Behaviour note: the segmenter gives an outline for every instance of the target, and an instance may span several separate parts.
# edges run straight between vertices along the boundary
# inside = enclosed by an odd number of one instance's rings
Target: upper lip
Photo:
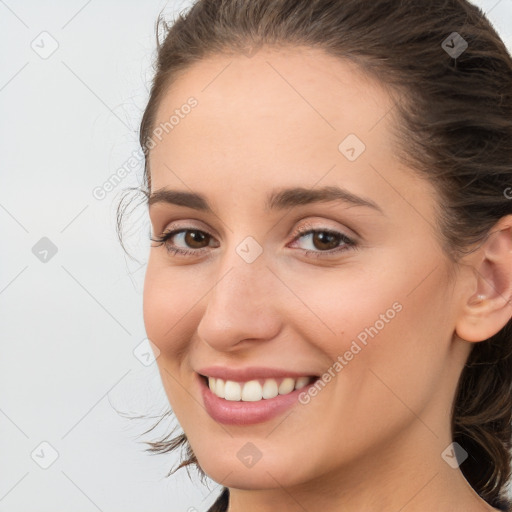
[[[300,377],[311,377],[316,375],[306,372],[296,372],[284,369],[267,367],[257,367],[231,368],[219,366],[203,367],[196,370],[199,374],[207,377],[211,377],[234,381],[243,382],[251,380],[271,378],[283,378],[288,377],[296,379]]]

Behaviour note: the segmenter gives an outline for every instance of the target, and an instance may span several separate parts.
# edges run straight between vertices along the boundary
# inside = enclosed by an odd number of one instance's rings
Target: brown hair
[[[388,88],[394,100],[401,159],[435,186],[439,194],[438,233],[447,255],[455,262],[475,244],[481,243],[501,216],[512,214],[512,203],[506,192],[512,181],[512,59],[504,44],[481,10],[465,0],[272,0],[199,0],[169,27],[160,16],[157,22],[157,63],[149,100],[140,125],[140,143],[145,155],[143,192],[147,198],[151,187],[149,165],[151,132],[154,128],[156,111],[171,83],[188,68],[209,55],[245,53],[262,45],[297,45],[318,48],[342,59],[350,59]],[[460,467],[465,477],[478,494],[491,505],[498,508],[510,506],[504,493],[511,474],[512,401],[512,324],[510,320],[503,329],[488,340],[475,344],[461,375],[452,412],[452,438],[470,454]],[[149,442],[148,452],[165,453],[181,447],[185,450],[185,458],[175,470],[193,464],[204,475],[184,433],[173,438],[171,433],[157,442]],[[123,201],[118,205],[118,232],[122,229]],[[165,27],[166,37],[160,43],[159,24]],[[468,46],[460,55],[449,52],[464,48],[464,41]]]

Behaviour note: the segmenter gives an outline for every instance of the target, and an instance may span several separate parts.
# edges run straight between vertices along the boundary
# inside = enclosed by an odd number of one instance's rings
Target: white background
[[[147,99],[155,47],[154,22],[162,8],[168,16],[188,6],[188,2],[139,1],[107,2],[77,0],[48,2],[0,0],[0,138],[1,142],[0,191],[0,336],[0,512],[109,512],[206,510],[218,493],[219,485],[201,486],[198,479],[190,482],[184,469],[167,479],[165,475],[177,460],[175,455],[150,455],[141,440],[154,440],[172,425],[168,422],[151,434],[138,437],[157,420],[127,420],[113,408],[133,416],[144,414],[157,417],[168,405],[155,364],[145,365],[132,352],[141,344],[141,354],[147,349],[142,314],[142,287],[149,244],[147,220],[143,206],[133,217],[132,237],[127,234],[130,251],[138,260],[127,259],[118,242],[115,231],[115,208],[122,189],[140,184],[142,165],[138,165],[115,190],[99,201],[91,193],[138,151],[138,126]],[[512,49],[512,0],[476,1],[488,14],[508,46]],[[43,263],[31,250],[44,236],[51,240],[58,252]],[[54,44],[59,46],[47,59],[35,52],[49,51]],[[39,466],[50,462],[53,449],[59,456],[46,470]]]

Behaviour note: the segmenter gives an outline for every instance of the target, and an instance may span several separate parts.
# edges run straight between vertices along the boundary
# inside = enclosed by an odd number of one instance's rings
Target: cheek
[[[191,284],[190,276],[185,272],[178,272],[162,262],[159,254],[157,258],[152,254],[148,263],[144,284],[143,299],[143,313],[145,328],[147,336],[159,349],[160,353],[156,361],[160,374],[163,386],[173,411],[181,425],[190,428],[187,418],[194,417],[202,411],[194,410],[195,401],[190,399],[185,383],[190,379],[191,369],[186,362],[186,355],[195,331],[194,305],[198,306],[198,300],[205,293],[197,289],[196,285]]]
[[[430,402],[442,395],[446,382],[444,373],[451,339],[451,313],[446,306],[446,278],[439,269],[422,282],[427,272],[419,263],[409,263],[409,273],[401,272],[399,266],[392,270],[383,268],[365,277],[348,272],[337,280],[303,280],[301,290],[297,279],[294,283],[312,310],[316,312],[335,334],[325,328],[319,329],[320,322],[309,312],[309,321],[302,320],[303,331],[328,360],[322,379],[326,384],[315,393],[303,397],[303,406],[283,431],[288,437],[300,436],[312,417],[318,418],[316,440],[303,440],[311,453],[318,451],[318,444],[341,457],[350,458],[381,443],[383,439],[390,439],[421,415]],[[324,466],[324,461],[317,460],[320,468]],[[296,311],[296,321],[303,315]],[[431,435],[427,428],[424,435]]]
[[[352,307],[353,315],[343,337],[344,359],[344,384],[339,391],[342,395],[340,403],[351,403],[351,397],[358,396],[357,402],[352,400],[355,424],[366,422],[367,434],[371,437],[372,425],[380,425],[383,418],[395,418],[396,426],[415,419],[412,410],[419,416],[432,400],[441,399],[442,389],[447,384],[446,371],[453,330],[451,311],[447,305],[446,278],[439,269],[417,287],[421,280],[414,277],[415,269],[411,265],[411,274],[394,275],[394,286],[375,294],[369,293],[373,298],[364,299],[364,310],[358,312],[358,307]],[[368,418],[375,418],[371,423]]]
[[[347,265],[337,268],[308,270],[304,272],[296,272],[283,276],[283,280],[296,295],[288,297],[287,318],[283,319],[283,323],[298,326],[305,336],[333,361],[352,349],[346,356],[351,360],[356,353],[362,353],[362,348],[369,346],[371,340],[382,337],[382,333],[389,330],[390,325],[397,322],[403,310],[404,292],[408,285],[401,276],[392,275],[388,269],[361,270],[361,265]]]
[[[447,272],[443,264],[443,256],[429,247],[423,254],[429,254],[428,259],[417,249],[413,251],[398,251],[394,248],[387,252],[381,251],[378,260],[365,261],[360,260],[335,268],[287,272],[282,274],[282,279],[295,294],[286,310],[289,317],[282,320],[300,326],[310,340],[333,360],[347,351],[357,352],[359,344],[362,355],[366,348],[378,348],[391,351],[400,350],[403,356],[410,360],[416,356],[419,360],[427,353],[432,354],[432,348],[437,342],[446,344],[453,329],[453,313],[449,306],[451,302]]]
[[[174,271],[171,267],[162,265],[157,258],[151,256],[149,260],[144,283],[143,300],[143,315],[146,332],[148,337],[159,349],[164,358],[180,351],[189,339],[187,325],[190,325],[190,318],[194,313],[192,307],[202,296],[191,282],[187,273]]]
[[[301,297],[307,297],[306,308],[288,310],[290,316],[286,321],[294,322],[323,355],[327,363],[324,375],[327,381],[334,381],[334,386],[328,386],[339,396],[334,402],[342,404],[352,404],[354,414],[362,419],[375,410],[386,415],[386,407],[406,409],[401,401],[420,409],[436,390],[436,385],[440,383],[449,353],[453,324],[446,274],[442,271],[441,259],[436,263],[431,254],[428,264],[417,257],[399,264],[397,258],[392,258],[394,265],[372,265],[368,271],[347,268],[314,276],[289,277],[287,284]],[[404,412],[397,411],[398,416]]]

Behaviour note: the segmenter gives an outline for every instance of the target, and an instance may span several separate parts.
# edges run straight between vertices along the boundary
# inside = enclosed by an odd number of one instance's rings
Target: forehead
[[[265,133],[271,134],[276,143],[286,141],[286,146],[300,144],[304,138],[311,140],[318,136],[332,135],[338,138],[350,132],[369,139],[378,122],[381,129],[375,132],[375,140],[386,131],[386,123],[379,123],[394,104],[383,86],[366,75],[353,62],[336,58],[318,49],[285,47],[261,49],[250,58],[240,55],[214,55],[193,65],[178,76],[164,96],[157,111],[155,126],[164,125],[175,112],[181,113],[190,97],[197,99],[197,106],[183,116],[168,134],[172,145],[173,134],[181,138],[193,137],[199,141],[207,141],[215,137],[217,145],[230,136],[243,141],[247,148],[251,143],[250,135],[263,137]],[[295,138],[291,140],[281,128],[293,131]]]
[[[318,49],[306,48],[263,48],[250,57],[243,55],[215,55],[197,63],[180,74],[167,91],[157,110],[155,127],[163,127],[150,156],[152,191],[165,186],[208,190],[235,189],[242,184],[249,189],[272,188],[294,184],[312,187],[322,179],[324,185],[343,183],[356,193],[362,191],[396,198],[396,191],[383,189],[382,179],[376,179],[376,168],[396,173],[401,166],[395,157],[395,141],[391,134],[390,125],[393,121],[393,101],[383,85],[365,75],[354,62],[329,55]],[[362,154],[355,161],[346,157],[347,144]],[[195,106],[189,109],[190,98],[194,98]],[[171,127],[169,121],[173,115],[174,121]]]

